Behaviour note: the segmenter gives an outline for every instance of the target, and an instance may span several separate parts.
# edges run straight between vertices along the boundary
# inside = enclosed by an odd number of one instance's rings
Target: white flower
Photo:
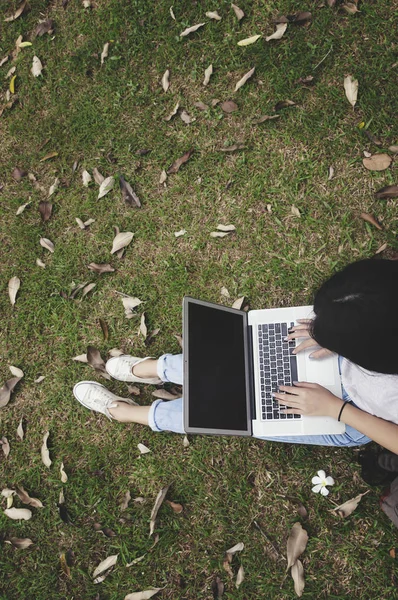
[[[328,486],[334,485],[334,479],[330,476],[326,477],[325,471],[321,470],[317,472],[317,476],[312,477],[312,483],[315,484],[311,491],[318,493],[320,492],[323,496],[327,496],[329,494],[329,490],[325,487]]]

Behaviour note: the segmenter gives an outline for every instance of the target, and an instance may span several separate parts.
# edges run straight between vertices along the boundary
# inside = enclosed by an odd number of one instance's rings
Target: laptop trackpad
[[[306,381],[311,382],[315,382],[325,387],[336,385],[335,371],[334,367],[335,357],[330,357],[322,359],[309,359],[308,356],[310,352],[306,353],[305,367],[306,371]]]

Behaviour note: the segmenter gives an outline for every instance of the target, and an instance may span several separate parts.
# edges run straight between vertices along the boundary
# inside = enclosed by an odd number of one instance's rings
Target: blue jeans
[[[323,435],[310,435],[278,437],[259,437],[258,439],[288,443],[307,444],[326,446],[338,446],[342,447],[357,446],[368,443],[372,440],[347,424],[345,434]],[[185,433],[183,426],[183,398],[169,401],[156,400],[151,406],[148,418],[150,427],[154,431],[169,431],[177,433]],[[161,381],[182,384],[182,354],[177,355],[165,354],[158,359],[157,368],[158,375]],[[347,392],[343,389],[343,400],[349,400]]]

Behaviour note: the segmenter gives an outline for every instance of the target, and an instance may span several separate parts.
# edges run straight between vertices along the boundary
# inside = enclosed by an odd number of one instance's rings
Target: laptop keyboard
[[[291,354],[296,345],[294,340],[286,341],[284,339],[288,334],[288,329],[294,326],[294,322],[290,323],[275,323],[264,325],[258,325],[259,353],[260,381],[260,389],[263,420],[286,420],[301,419],[301,415],[297,415],[281,413],[280,411],[287,407],[279,404],[276,399],[272,398],[272,393],[278,391],[280,385],[292,385],[292,382],[298,380],[297,368],[297,357]]]

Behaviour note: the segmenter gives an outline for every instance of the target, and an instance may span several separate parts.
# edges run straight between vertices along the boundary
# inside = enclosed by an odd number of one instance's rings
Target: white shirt
[[[355,364],[344,358],[341,364],[341,373],[342,383],[350,398],[356,405],[359,408],[373,415],[398,424],[398,375],[382,374],[367,370]]]

